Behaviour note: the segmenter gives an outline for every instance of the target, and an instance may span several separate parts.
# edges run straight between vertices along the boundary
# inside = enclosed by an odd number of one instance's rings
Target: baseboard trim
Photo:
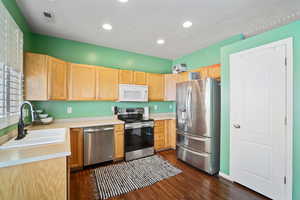
[[[219,177],[221,177],[229,181],[233,182],[233,180],[231,176],[221,172],[219,172]]]

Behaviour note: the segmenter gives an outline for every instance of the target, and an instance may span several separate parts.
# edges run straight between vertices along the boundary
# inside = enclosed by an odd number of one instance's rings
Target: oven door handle
[[[137,125],[131,126],[133,125],[126,126],[125,124],[125,130],[132,129],[144,128],[143,127],[142,125]]]

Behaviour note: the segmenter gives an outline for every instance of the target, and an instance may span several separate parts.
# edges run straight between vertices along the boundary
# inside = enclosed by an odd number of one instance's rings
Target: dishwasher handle
[[[84,133],[94,133],[106,131],[114,131],[114,126],[105,126],[101,127],[98,127],[84,128]]]

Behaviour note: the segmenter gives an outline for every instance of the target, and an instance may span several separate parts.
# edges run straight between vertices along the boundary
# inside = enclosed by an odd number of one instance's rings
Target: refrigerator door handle
[[[192,89],[191,85],[188,89],[187,101],[187,105],[188,111],[187,111],[189,119],[189,123],[191,123],[192,118],[191,105],[191,97],[192,93],[191,95]]]

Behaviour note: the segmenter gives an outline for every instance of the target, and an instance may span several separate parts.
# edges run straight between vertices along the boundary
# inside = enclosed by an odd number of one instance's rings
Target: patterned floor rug
[[[181,170],[173,166],[158,155],[154,155],[149,157],[143,158],[137,160],[101,167],[94,169],[94,175],[95,177],[100,199],[105,199],[123,194],[138,189],[151,185],[157,182],[162,180],[176,175],[182,172]]]

